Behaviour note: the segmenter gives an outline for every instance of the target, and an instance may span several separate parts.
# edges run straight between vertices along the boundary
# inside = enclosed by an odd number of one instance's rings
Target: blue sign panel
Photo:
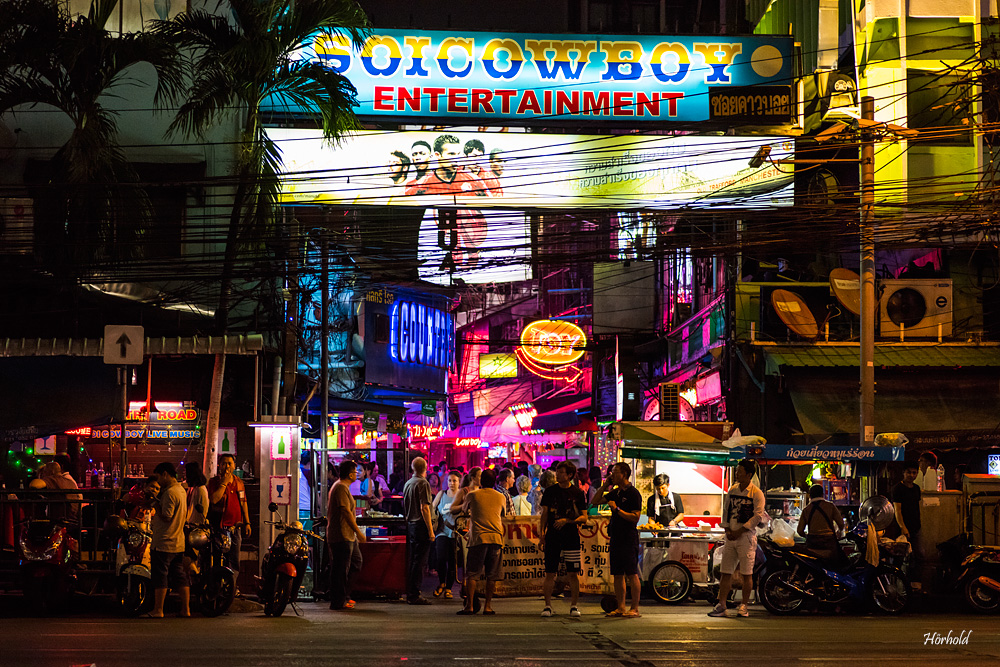
[[[359,116],[550,122],[556,121],[693,122],[710,120],[710,90],[760,87],[790,86],[792,78],[792,38],[777,36],[710,36],[700,37],[495,34],[472,32],[380,30],[368,38],[358,53],[345,36],[319,34],[299,57],[318,61],[344,74],[359,90]],[[296,111],[287,100],[271,99],[268,107],[274,111]]]
[[[898,461],[904,460],[905,447],[873,447],[810,445],[802,446],[780,445],[767,444],[764,448],[763,453],[755,458],[776,461]]]

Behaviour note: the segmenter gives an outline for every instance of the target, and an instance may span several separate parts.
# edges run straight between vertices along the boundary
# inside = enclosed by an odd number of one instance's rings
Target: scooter
[[[297,521],[286,523],[279,517],[276,521],[265,521],[266,524],[275,526],[278,533],[263,559],[261,576],[257,578],[259,600],[263,603],[265,616],[280,617],[289,603],[294,605],[308,562],[310,548],[307,536],[323,541],[323,538],[314,532],[303,529],[301,522]],[[278,510],[277,503],[270,503],[268,509],[273,514]],[[325,519],[321,519],[317,527],[325,526]]]
[[[154,603],[151,576],[151,548],[152,536],[145,521],[137,519],[125,519],[112,515],[105,523],[105,529],[112,536],[118,536],[115,558],[116,588],[116,602],[120,610],[127,616],[134,617],[150,610]]]
[[[834,609],[852,603],[859,606],[871,605],[876,611],[891,614],[902,613],[911,598],[910,583],[902,571],[892,563],[895,556],[880,545],[880,559],[878,565],[872,567],[864,558],[867,542],[867,524],[861,523],[848,533],[847,540],[854,542],[856,553],[853,558],[845,557],[831,562],[798,547],[780,546],[767,537],[758,538],[768,558],[767,571],[759,583],[759,599],[770,613],[781,615],[793,614],[810,607]]]
[[[65,523],[58,520],[30,520],[19,523],[18,551],[22,591],[31,609],[40,616],[66,605],[75,588],[76,578],[75,570],[79,552],[77,540],[71,537]]]
[[[191,601],[202,614],[209,617],[218,616],[228,611],[235,597],[236,589],[236,573],[228,565],[225,557],[232,547],[231,529],[211,526],[206,524],[201,526],[189,526],[186,537],[188,550],[196,553],[191,565]]]
[[[984,614],[994,614],[1000,612],[1000,547],[973,545],[969,534],[962,534],[936,545],[942,556],[938,580],[944,582],[947,591],[961,591],[964,603],[974,612]]]

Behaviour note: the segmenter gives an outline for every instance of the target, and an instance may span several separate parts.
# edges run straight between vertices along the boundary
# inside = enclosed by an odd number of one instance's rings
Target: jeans
[[[341,609],[350,598],[351,592],[351,580],[362,570],[363,561],[359,544],[357,540],[349,542],[330,542],[331,560],[330,591],[331,609]]]
[[[407,598],[411,600],[420,597],[420,590],[423,578],[424,567],[431,543],[431,539],[424,521],[412,521],[407,523],[408,553],[407,586]]]
[[[456,551],[457,549],[456,538],[440,535],[435,538],[435,550],[440,584],[448,588],[452,588],[456,580]]]
[[[226,555],[226,560],[229,567],[234,570],[237,581],[240,573],[240,556],[242,541],[242,526],[234,526],[229,528],[231,535],[231,546],[230,550]]]

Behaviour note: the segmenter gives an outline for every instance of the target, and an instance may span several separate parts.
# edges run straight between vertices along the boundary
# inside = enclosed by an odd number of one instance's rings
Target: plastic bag
[[[771,535],[772,541],[780,546],[789,547],[794,546],[794,532],[789,523],[781,519],[777,519],[772,522]]]

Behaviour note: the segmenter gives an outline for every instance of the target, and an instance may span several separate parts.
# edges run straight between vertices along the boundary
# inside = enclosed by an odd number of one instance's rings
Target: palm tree
[[[66,246],[79,260],[122,260],[137,254],[149,211],[134,171],[118,141],[117,113],[101,102],[126,87],[139,85],[129,68],[141,62],[153,65],[158,77],[155,98],[157,104],[176,93],[183,80],[183,67],[176,48],[154,33],[114,34],[106,27],[119,0],[92,0],[87,16],[71,16],[60,3],[49,0],[4,0],[0,5],[0,112],[33,110],[39,105],[55,107],[73,122],[70,137],[49,162],[48,180],[53,196],[45,198],[56,216],[48,220],[49,228],[38,232],[48,247]]]
[[[328,140],[335,141],[358,125],[352,110],[356,103],[356,90],[346,77],[315,62],[300,59],[298,54],[321,32],[348,36],[359,47],[368,29],[368,20],[354,0],[228,0],[229,15],[198,10],[180,14],[169,21],[155,21],[155,31],[189,53],[193,80],[189,92],[171,126],[171,131],[201,137],[210,129],[238,114],[240,134],[234,179],[235,191],[228,222],[215,327],[221,332],[226,332],[232,303],[234,276],[240,249],[260,238],[275,220],[282,162],[278,148],[268,137],[263,126],[261,104],[269,98],[284,99],[310,114]]]

